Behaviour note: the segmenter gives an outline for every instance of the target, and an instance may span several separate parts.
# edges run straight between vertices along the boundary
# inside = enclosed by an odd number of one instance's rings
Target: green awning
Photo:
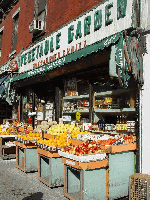
[[[50,63],[48,63],[44,65],[33,70],[22,73],[11,78],[10,77],[10,82],[12,82],[27,78],[42,74],[52,70],[56,68],[58,68],[65,64],[66,64],[81,58],[81,57],[85,57],[90,54],[99,51],[97,50],[102,50],[107,47],[111,45],[111,44],[115,44],[119,39],[121,37],[121,33],[118,33],[102,40],[91,45],[87,46],[86,47],[71,54],[67,55],[63,58],[61,58],[57,60]]]
[[[0,94],[3,94],[5,90],[4,86],[2,84],[0,87]]]
[[[124,47],[125,41],[123,37],[123,34],[121,34],[120,38],[116,43],[115,45],[112,45],[111,50],[111,56],[109,64],[109,72],[110,76],[117,77],[118,77],[120,85],[125,88],[129,87],[128,86],[128,83],[131,77],[131,70],[129,60],[128,61],[125,55],[125,52]],[[127,40],[130,50],[130,43],[131,37],[129,36],[128,35]],[[130,51],[129,53],[131,53]]]

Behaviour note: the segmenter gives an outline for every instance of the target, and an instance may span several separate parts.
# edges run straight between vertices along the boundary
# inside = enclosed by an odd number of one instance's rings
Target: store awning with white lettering
[[[65,64],[67,64],[71,62],[91,54],[98,51],[98,50],[102,50],[107,47],[111,45],[116,43],[119,39],[121,35],[121,33],[118,33],[114,35],[107,38],[92,45],[88,46],[87,45],[84,49],[78,50],[78,51],[71,54],[67,55],[63,58],[61,58],[57,60],[50,63],[47,63],[42,66],[26,72],[20,74],[15,76],[10,79],[10,82],[12,82],[27,78],[42,74],[54,70],[52,69],[58,68]]]

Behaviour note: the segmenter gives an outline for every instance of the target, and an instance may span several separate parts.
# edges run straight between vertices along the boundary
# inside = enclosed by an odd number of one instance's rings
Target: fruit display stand
[[[22,143],[24,142],[21,142],[15,141],[16,147],[16,167],[21,170],[25,172],[30,172],[39,170],[38,169],[38,160],[37,147],[34,143],[24,144]]]
[[[15,139],[15,135],[0,135],[0,157],[3,159],[9,159],[16,158],[16,148],[14,144]]]
[[[38,179],[42,182],[49,186],[50,187],[60,186],[64,185],[64,167],[62,162],[62,158],[59,156],[58,152],[51,152],[46,150],[40,149],[42,148],[37,148],[38,158]]]
[[[111,199],[111,200],[120,198],[128,196],[129,176],[134,173],[134,151],[136,150],[137,146],[135,142],[134,143],[113,145],[101,146],[101,149],[106,152],[105,160],[99,160],[98,154],[95,155],[97,160],[90,158],[90,154],[86,156],[78,156],[75,154],[66,153],[65,151],[61,152],[62,150],[58,154],[62,156],[62,160],[64,164],[64,195],[69,198],[73,200],[79,199],[83,200],[92,199]]]
[[[93,162],[83,163],[63,157],[62,161],[64,164],[64,195],[68,198],[72,200],[82,200],[97,199],[106,200],[108,195],[108,160],[105,160]]]
[[[119,198],[128,196],[129,177],[130,176],[134,173],[134,151],[135,151],[137,147],[136,143],[133,143],[129,144],[124,144],[116,146],[110,146],[110,153],[108,154],[109,168],[109,199],[111,200]]]

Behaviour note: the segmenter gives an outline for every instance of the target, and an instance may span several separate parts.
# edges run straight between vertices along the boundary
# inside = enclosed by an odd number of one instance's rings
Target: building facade
[[[97,0],[84,1],[40,0],[31,1],[27,0],[13,1],[12,6],[8,7],[10,1],[0,1],[1,10],[0,37],[0,50],[1,80],[6,79],[5,81],[1,81],[1,95],[13,108],[12,117],[20,121],[30,122],[35,127],[43,120],[56,120],[58,123],[61,118],[65,121],[75,120],[81,117],[83,122],[93,123],[104,119],[106,124],[115,123],[118,116],[127,115],[128,120],[136,120],[136,132],[138,140],[137,163],[137,172],[150,173],[149,169],[150,163],[147,163],[147,154],[149,147],[148,124],[146,120],[148,117],[147,109],[148,105],[149,83],[148,73],[149,47],[149,20],[150,6],[148,1],[128,0],[111,0],[107,1]],[[99,96],[99,92],[113,91],[117,89],[126,91],[117,96],[114,109],[118,109],[117,104],[121,111],[111,109],[111,111],[106,113],[98,110],[102,100]]]

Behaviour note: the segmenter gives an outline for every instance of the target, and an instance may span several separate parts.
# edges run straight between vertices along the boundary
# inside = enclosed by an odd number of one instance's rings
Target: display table
[[[16,147],[14,145],[10,145],[9,147],[9,145],[5,145],[6,143],[10,141],[10,142],[14,142],[15,140],[15,135],[0,135],[0,157],[3,159],[9,159],[16,158]]]
[[[125,144],[113,146],[110,146],[110,150],[109,148],[110,153],[108,154],[109,158],[109,199],[111,200],[123,197],[128,196],[129,177],[131,175],[134,173],[134,168],[135,162],[134,164],[135,151],[137,147],[137,144],[135,143],[131,143],[129,144]]]
[[[38,148],[37,147],[38,159],[38,178],[40,181],[44,183],[50,187],[60,186],[64,185],[64,166],[62,162],[62,159],[57,152],[52,153],[48,151]]]
[[[107,199],[112,200],[128,196],[129,176],[134,173],[134,159],[136,147],[136,143],[129,144],[125,144],[114,146],[106,146],[107,152],[107,160],[98,161],[92,162],[79,162],[68,158],[62,157],[62,161],[64,164],[64,195],[68,198],[74,200],[87,200],[92,199],[101,200],[105,200]]]
[[[83,163],[68,159],[69,158],[62,158],[62,160],[64,164],[64,195],[68,198],[74,200],[83,200],[81,199],[87,200],[92,199],[96,199],[107,200],[106,196],[108,195],[108,186],[107,188],[108,182],[108,160],[104,160],[95,162]]]
[[[16,147],[16,167],[21,170],[25,172],[30,172],[39,170],[38,169],[38,160],[37,147],[34,143],[28,144],[24,144],[21,142],[15,141]]]

